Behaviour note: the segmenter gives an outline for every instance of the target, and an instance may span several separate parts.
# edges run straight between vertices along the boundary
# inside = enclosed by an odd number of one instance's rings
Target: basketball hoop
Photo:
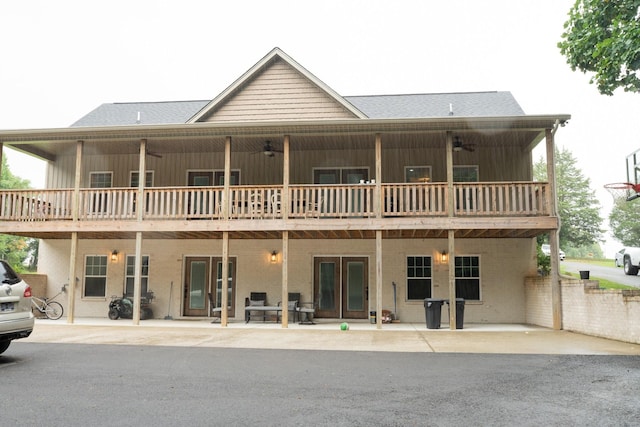
[[[624,183],[615,183],[605,184],[604,187],[612,196],[614,200],[617,204],[619,202],[630,201],[640,197],[640,184],[634,184],[626,182]]]

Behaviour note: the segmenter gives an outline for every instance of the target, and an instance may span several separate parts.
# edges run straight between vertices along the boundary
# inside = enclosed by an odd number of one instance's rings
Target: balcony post
[[[223,231],[222,247],[222,251],[221,294],[221,327],[228,327],[228,307],[229,303],[228,299],[229,275],[229,231]],[[215,288],[212,292],[216,292]]]
[[[231,136],[227,136],[225,139],[224,166],[224,181],[223,194],[222,215],[223,219],[228,220],[230,216],[230,192],[231,166]],[[225,310],[223,307],[223,314]]]
[[[449,302],[450,306],[449,315],[450,330],[456,330],[456,297],[455,274],[455,230],[448,230],[448,244],[449,260],[448,264]],[[451,131],[446,131],[446,156],[447,178],[447,212],[449,218],[454,216],[453,173],[453,137]]]
[[[280,210],[282,215],[285,220],[289,218],[290,208],[291,208],[289,199],[290,169],[290,136],[285,134],[283,144],[283,189],[282,189]]]
[[[382,166],[381,136],[380,132],[375,135],[375,177],[376,181],[374,190],[373,207],[376,218],[382,218],[382,184],[381,180]],[[380,318],[382,316],[377,316]]]

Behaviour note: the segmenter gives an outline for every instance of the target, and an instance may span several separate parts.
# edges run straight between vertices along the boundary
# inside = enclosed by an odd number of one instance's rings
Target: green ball
[[[340,329],[343,331],[345,331],[349,329],[349,327],[348,323],[344,322],[340,325]]]

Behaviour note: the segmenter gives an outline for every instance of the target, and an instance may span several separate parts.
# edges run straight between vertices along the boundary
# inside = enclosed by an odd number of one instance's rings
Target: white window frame
[[[98,298],[102,299],[106,298],[107,285],[108,269],[108,259],[107,255],[89,254],[85,255],[84,270],[83,290],[82,292],[83,298]],[[95,278],[102,278],[104,282],[103,285],[103,295],[87,295],[87,280]],[[90,258],[100,258],[102,262],[100,263],[103,264],[92,268],[104,268],[104,274],[88,274],[88,263]],[[96,273],[93,270],[92,273]]]
[[[433,275],[434,261],[432,255],[408,255],[405,257],[406,263],[406,292],[405,297],[406,301],[411,302],[423,302],[425,298],[429,298],[433,297]],[[429,296],[425,296],[424,298],[409,298],[410,279],[427,279],[430,281],[429,288]],[[429,263],[428,267],[430,272],[430,276],[416,276],[410,277],[409,266],[409,258],[413,258],[415,262],[416,258],[429,259]],[[423,266],[420,268],[424,268],[424,264]]]
[[[405,166],[404,169],[404,182],[407,183],[427,183],[432,182],[432,167],[429,165],[417,165],[415,166]],[[417,169],[423,169],[428,172],[428,177],[425,182],[421,181],[410,181],[408,176],[408,172],[411,172]]]
[[[92,171],[91,173],[90,171],[89,182],[89,187],[92,188],[112,188],[113,186],[113,171]],[[109,176],[110,180],[110,185],[108,186],[104,186],[94,187],[93,177],[98,175],[102,175]]]
[[[146,188],[155,186],[154,185],[155,179],[155,175],[153,170],[147,170],[145,173],[145,183],[144,187]],[[134,185],[133,180],[134,182],[134,176],[139,175],[139,171],[130,171],[129,178],[129,186],[135,188],[139,187],[137,186],[139,185]],[[146,182],[150,181],[150,183]],[[150,175],[150,179],[149,178]]]
[[[478,287],[478,299],[465,299],[465,301],[476,302],[482,302],[482,282],[481,278],[482,276],[481,270],[482,266],[482,260],[480,255],[466,254],[461,255],[456,255],[454,261],[454,273],[456,284],[456,297],[459,298],[457,290],[457,283],[458,279],[477,279]],[[477,258],[478,263],[477,268],[477,276],[458,276],[458,270],[456,266],[455,268],[457,258]]]

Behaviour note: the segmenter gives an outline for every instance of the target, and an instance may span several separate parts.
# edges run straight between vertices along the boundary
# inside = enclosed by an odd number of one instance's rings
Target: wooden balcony
[[[162,221],[204,219],[225,221],[243,219],[277,220],[391,218],[448,217],[449,197],[453,197],[453,217],[548,217],[549,184],[538,182],[485,182],[480,183],[457,183],[453,185],[453,194],[449,195],[447,183],[412,184],[400,183],[381,184],[378,196],[376,184],[332,185],[290,185],[285,198],[283,186],[231,186],[229,193],[229,204],[226,210],[224,187],[213,187],[157,187],[144,189],[141,220]],[[74,189],[50,189],[46,190],[0,190],[0,221],[64,221],[74,219]],[[77,220],[85,222],[116,221],[135,221],[138,217],[138,190],[134,188],[80,189],[78,196]]]

